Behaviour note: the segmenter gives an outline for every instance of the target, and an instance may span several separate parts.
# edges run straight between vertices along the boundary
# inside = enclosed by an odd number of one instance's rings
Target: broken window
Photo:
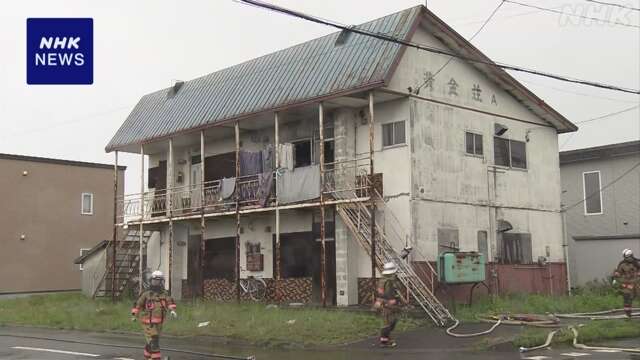
[[[602,204],[600,175],[600,171],[584,172],[583,175],[583,187],[585,214],[602,214]]]
[[[532,257],[532,250],[531,235],[528,233],[515,233],[503,232],[498,240],[499,244],[498,245],[501,251],[501,262],[505,264],[529,264],[533,262]]]
[[[406,144],[405,127],[405,121],[400,121],[382,125],[383,135],[383,147],[385,147],[402,144]]]
[[[465,143],[466,153],[471,155],[475,155],[482,156],[483,154],[483,142],[482,135],[469,132],[465,132]]]
[[[458,229],[443,228],[439,228],[437,232],[438,240],[438,253],[457,251],[459,250],[459,234]]]
[[[527,168],[526,149],[526,143],[519,141],[506,139],[498,137],[494,137],[494,161],[496,165],[508,167],[525,169]]]

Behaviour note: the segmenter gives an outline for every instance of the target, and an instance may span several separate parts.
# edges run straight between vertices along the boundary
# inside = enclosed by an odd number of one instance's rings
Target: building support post
[[[572,295],[572,286],[570,266],[569,251],[568,235],[568,231],[566,221],[566,214],[567,208],[561,205],[561,212],[560,210],[562,220],[563,242],[563,252],[565,265],[566,275],[566,281],[567,291],[569,295]]]
[[[204,300],[205,296],[205,280],[204,282],[205,264],[204,258],[205,252],[205,236],[206,231],[205,212],[205,207],[206,203],[205,198],[205,150],[204,129],[200,133],[200,154],[201,160],[200,188],[201,192],[200,196],[201,216],[201,222],[200,224],[201,228],[200,251],[200,267],[201,271],[199,276],[200,282],[200,295]]]
[[[116,258],[117,234],[117,230],[118,190],[118,151],[115,151],[114,176],[114,199],[113,218],[112,251],[112,301],[116,301],[115,294],[116,267]]]
[[[144,160],[144,145],[141,145],[140,150],[141,171],[140,182],[141,199],[140,200],[140,211],[139,240],[139,291],[140,295],[144,290],[143,287],[143,283],[144,269],[146,269],[146,263],[143,261],[144,257],[143,250],[146,250],[146,244],[144,244],[144,236],[143,223],[145,215],[145,188],[144,181],[145,177]]]
[[[169,233],[168,250],[169,254],[168,271],[167,277],[168,283],[168,288],[169,294],[174,295],[170,292],[172,292],[172,283],[173,249],[173,231],[174,233],[173,224],[173,208],[174,176],[174,165],[173,144],[173,140],[171,137],[169,140],[169,155],[168,164],[169,180],[167,186],[168,190],[167,195],[169,211]]]
[[[321,249],[321,275],[320,279],[321,291],[321,298],[322,306],[326,308],[326,259],[325,228],[325,210],[324,201],[325,183],[324,178],[325,174],[324,153],[324,110],[323,103],[319,102],[319,140],[320,142],[319,147],[320,155],[319,153],[320,169],[320,227]]]
[[[371,261],[372,295],[372,301],[375,302],[376,296],[376,270],[377,266],[376,247],[376,199],[374,179],[374,162],[373,158],[374,154],[374,95],[372,90],[369,94],[369,145],[370,167],[369,171],[370,175],[369,182],[370,187],[369,189],[371,219],[371,227],[370,231],[371,235]]]
[[[275,247],[274,251],[275,261],[275,301],[278,302],[281,300],[281,295],[279,290],[280,286],[281,273],[280,244],[280,214],[278,192],[278,184],[279,178],[278,171],[280,167],[279,150],[279,114],[277,111],[274,116],[275,146],[275,169],[276,167],[275,176],[276,187],[275,194]]]
[[[236,150],[235,173],[236,177],[235,198],[236,220],[236,228],[235,251],[235,277],[236,297],[236,301],[240,303],[240,202],[240,190],[239,186],[240,170],[240,147],[239,124],[237,120],[234,127],[235,129],[235,144]]]

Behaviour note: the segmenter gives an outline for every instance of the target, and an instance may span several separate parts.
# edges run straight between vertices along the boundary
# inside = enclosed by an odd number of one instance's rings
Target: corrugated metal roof
[[[107,151],[117,150],[127,145],[142,143],[176,133],[213,124],[245,115],[303,102],[338,92],[366,87],[385,81],[401,53],[401,45],[363,35],[351,33],[344,45],[335,45],[339,32],[337,32],[280,51],[245,62],[184,83],[178,92],[173,97],[169,88],[146,95],[142,98],[106,147]],[[417,6],[358,26],[362,29],[407,39],[422,7]]]

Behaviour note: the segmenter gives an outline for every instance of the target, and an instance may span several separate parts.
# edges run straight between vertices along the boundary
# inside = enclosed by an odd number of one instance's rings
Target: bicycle
[[[251,276],[249,276],[245,279],[240,279],[240,287],[244,294],[248,294],[249,297],[254,301],[261,301],[265,299],[266,295],[266,282],[262,278]]]

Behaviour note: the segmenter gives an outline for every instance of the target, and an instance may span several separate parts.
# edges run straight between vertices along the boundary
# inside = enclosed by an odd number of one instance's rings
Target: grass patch
[[[477,299],[472,306],[458,306],[454,314],[462,321],[476,321],[478,315],[521,314],[571,313],[589,312],[613,309],[622,307],[622,297],[613,291],[606,291],[598,292],[582,290],[571,296],[557,296],[553,297],[538,295],[513,295],[495,298],[491,297],[485,297]]]
[[[334,345],[359,340],[377,333],[381,324],[381,319],[373,313],[366,313],[305,308],[296,309],[286,308],[266,308],[264,304],[248,303],[238,304],[207,302],[184,302],[178,304],[178,320],[167,320],[164,329],[165,334],[180,336],[191,336],[202,335],[226,337],[263,345],[295,344],[304,345]],[[0,325],[11,325],[34,326],[73,330],[96,331],[140,332],[140,324],[131,322],[129,314],[133,300],[114,303],[104,300],[90,300],[79,294],[57,294],[53,295],[40,295],[8,300],[0,300]],[[425,324],[418,320],[403,318],[398,325],[398,331],[406,331]],[[209,326],[198,328],[197,323],[211,321]],[[295,320],[294,324],[287,324],[291,320]]]

